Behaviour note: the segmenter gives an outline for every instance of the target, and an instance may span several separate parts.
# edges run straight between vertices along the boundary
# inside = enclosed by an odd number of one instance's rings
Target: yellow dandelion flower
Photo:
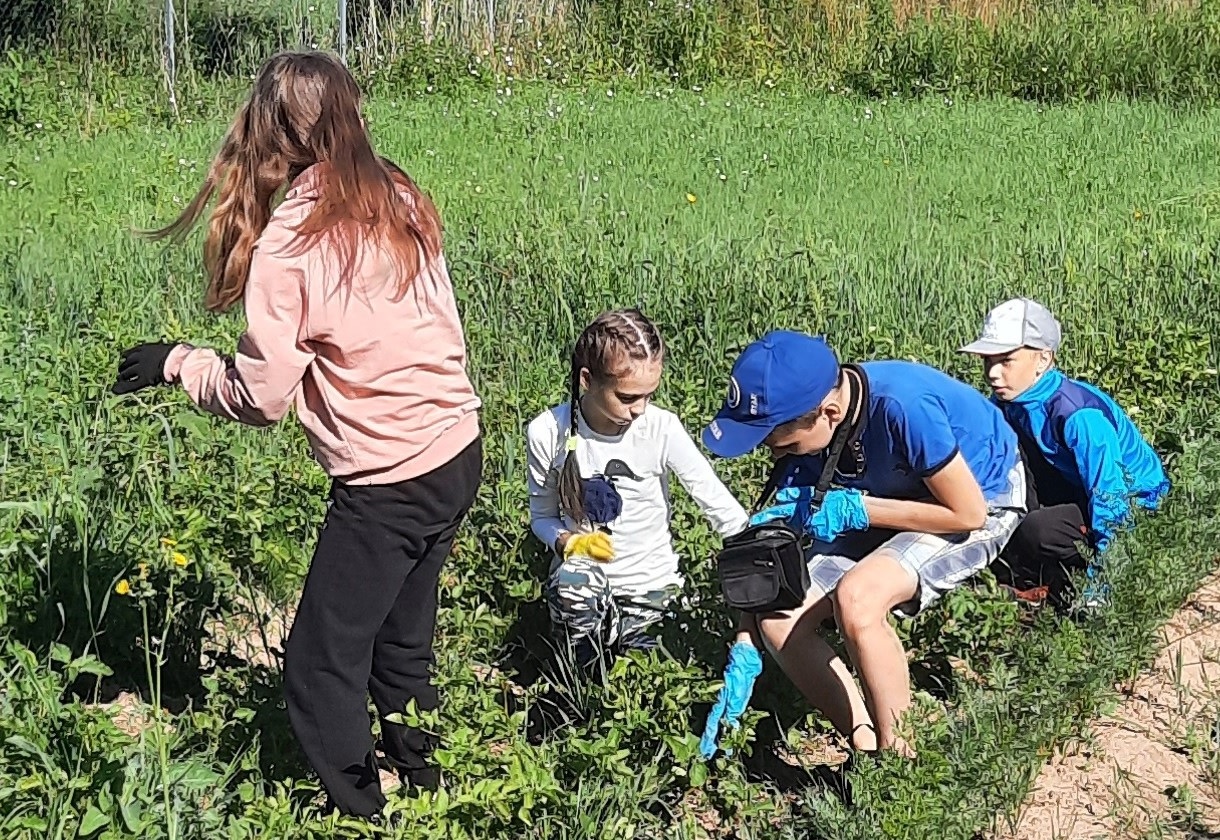
[[[115,585],[115,591],[118,595],[123,596],[129,595],[131,591],[131,585],[127,579],[122,579]]]
[[[1144,215],[1138,208],[1133,211],[1133,216],[1136,221],[1141,220]]]
[[[686,199],[689,204],[695,204],[697,200],[696,195],[688,192],[686,195]]]
[[[174,552],[171,557],[173,564],[179,567],[183,567],[188,566],[189,560],[182,552]]]
[[[160,543],[163,547],[168,548],[172,548],[177,545],[176,541],[172,539],[167,537],[160,538]]]

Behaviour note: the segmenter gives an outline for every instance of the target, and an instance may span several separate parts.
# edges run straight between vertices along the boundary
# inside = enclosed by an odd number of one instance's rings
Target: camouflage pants
[[[615,646],[625,649],[648,649],[656,646],[656,642],[647,631],[664,617],[669,603],[676,593],[676,587],[639,593],[614,593],[601,563],[582,557],[574,557],[564,562],[551,573],[546,586],[546,598],[554,635],[561,642],[578,643],[585,640],[604,648]]]

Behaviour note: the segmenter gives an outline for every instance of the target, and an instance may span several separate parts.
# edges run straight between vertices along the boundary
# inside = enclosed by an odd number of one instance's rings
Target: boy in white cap
[[[1061,325],[1044,306],[1027,298],[1014,298],[989,312],[980,338],[960,350],[981,357],[993,399],[1017,434],[1030,475],[1030,509],[1002,554],[1011,571],[1013,587],[1024,600],[1040,601],[1048,596],[1061,606],[1070,600],[1070,569],[1085,569],[1091,582],[1083,596],[1087,605],[1100,604],[1105,594],[1092,583],[1096,565],[1085,561],[1076,545],[1083,543],[1101,555],[1118,531],[1132,522],[1131,501],[1148,510],[1157,509],[1170,487],[1160,459],[1127,415],[1111,397],[1092,385],[1066,377],[1054,366],[1061,341]]]

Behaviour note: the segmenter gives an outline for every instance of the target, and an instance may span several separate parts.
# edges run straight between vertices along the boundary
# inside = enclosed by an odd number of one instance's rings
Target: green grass
[[[562,91],[527,85],[507,94],[372,100],[369,119],[381,147],[432,193],[443,214],[452,273],[460,296],[487,438],[487,479],[445,577],[438,657],[451,794],[435,806],[396,801],[432,837],[702,837],[711,816],[742,837],[967,837],[1019,799],[1044,747],[1075,732],[1151,648],[1154,626],[1213,564],[1220,523],[1215,361],[1219,111],[1103,103],[1054,110],[1010,101],[861,101],[721,88],[697,92]],[[522,426],[564,395],[564,356],[577,332],[601,308],[640,303],[661,325],[673,351],[659,400],[697,430],[717,406],[734,350],[772,326],[827,333],[845,357],[916,357],[978,382],[978,370],[954,353],[999,299],[1031,293],[1053,307],[1066,327],[1063,367],[1112,390],[1166,455],[1177,485],[1169,508],[1115,548],[1116,607],[1082,626],[1041,617],[1029,627],[986,585],[960,592],[904,632],[921,664],[963,656],[984,679],[980,686],[955,677],[947,699],[922,696],[919,730],[920,761],[858,769],[850,808],[821,786],[782,796],[732,758],[705,769],[694,758],[695,738],[722,667],[729,619],[716,599],[710,529],[682,497],[674,527],[692,579],[686,631],[666,630],[677,661],[629,661],[581,702],[587,714],[539,745],[525,737],[536,686],[520,698],[509,681],[521,645],[540,631],[541,554],[527,534]],[[14,667],[4,678],[14,697],[59,695],[74,655],[96,653],[125,685],[147,684],[144,635],[163,638],[165,698],[189,698],[192,714],[175,716],[173,733],[132,742],[80,703],[0,703],[0,789],[14,797],[9,836],[75,836],[83,814],[102,836],[328,836],[291,743],[274,670],[232,662],[202,676],[195,667],[207,618],[229,619],[249,586],[290,604],[309,560],[326,484],[292,422],[261,432],[201,419],[180,393],[158,391],[121,403],[105,395],[119,349],[162,337],[232,347],[243,321],[202,315],[198,246],[171,252],[133,239],[129,229],[165,223],[191,194],[235,104],[217,97],[191,104],[191,124],[147,127],[138,114],[92,113],[84,136],[65,113],[0,151],[0,569],[0,603]],[[779,736],[799,741],[821,725],[769,663],[754,706],[768,712],[737,739],[758,754]],[[757,459],[716,466],[744,501],[755,493],[764,465]],[[151,566],[147,596],[107,594],[142,561]],[[192,559],[185,571],[167,564],[164,536]],[[140,801],[136,815],[106,803]]]

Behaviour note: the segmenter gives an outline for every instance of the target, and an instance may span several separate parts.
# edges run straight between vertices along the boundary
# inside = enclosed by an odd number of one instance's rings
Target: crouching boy
[[[960,351],[981,357],[993,400],[1017,434],[1032,485],[1030,509],[1004,552],[1002,573],[1009,574],[1019,598],[1037,601],[1047,597],[1061,607],[1072,599],[1070,571],[1083,569],[1092,580],[1098,568],[1095,561],[1086,561],[1080,551],[1081,544],[1101,557],[1118,531],[1132,523],[1132,502],[1150,511],[1158,508],[1171,486],[1159,458],[1131,420],[1110,396],[1092,385],[1067,377],[1054,366],[1061,341],[1061,325],[1043,305],[1023,297],[1001,303],[988,314],[980,338]],[[1083,596],[1085,605],[1096,605],[1104,600],[1104,590],[1091,580]]]
[[[763,641],[796,686],[860,751],[886,747],[909,755],[910,749],[895,728],[912,699],[905,651],[887,616],[913,617],[994,561],[1016,528],[1025,507],[1025,475],[1015,435],[995,406],[976,390],[929,366],[903,361],[876,361],[843,366],[824,341],[795,332],[774,331],[747,347],[733,366],[727,400],[703,435],[704,445],[716,455],[732,459],[765,444],[774,457],[794,455],[776,504],[753,520],[782,519],[815,539],[807,559],[812,585],[802,606],[793,610],[754,616]],[[862,423],[857,441],[838,461],[834,484],[817,510],[811,511],[810,490],[820,476],[832,437],[842,423]],[[819,633],[819,626],[833,615],[864,690],[861,694],[847,668]],[[749,615],[734,647],[750,645]],[[719,721],[711,720],[704,740],[711,741]]]

